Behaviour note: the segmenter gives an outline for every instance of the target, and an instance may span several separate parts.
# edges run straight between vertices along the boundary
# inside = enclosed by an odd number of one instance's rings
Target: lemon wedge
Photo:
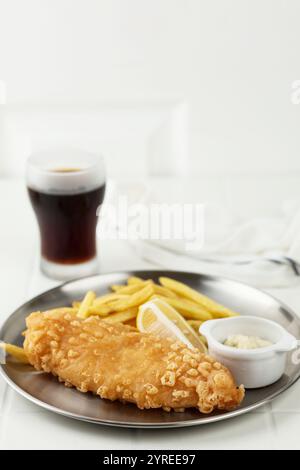
[[[153,298],[139,307],[136,324],[139,331],[151,333],[160,337],[170,337],[175,340],[183,342],[189,347],[193,347],[197,348],[202,352],[206,352],[206,348],[199,336],[195,331],[178,312],[164,301],[160,299]]]

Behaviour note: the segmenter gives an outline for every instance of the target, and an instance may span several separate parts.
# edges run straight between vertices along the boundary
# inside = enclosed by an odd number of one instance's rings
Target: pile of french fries
[[[112,285],[110,293],[97,297],[94,291],[89,291],[81,302],[73,302],[73,308],[77,309],[77,315],[81,318],[86,318],[91,315],[98,315],[110,323],[115,323],[120,322],[135,325],[135,321],[138,311],[140,305],[153,298],[159,298],[167,303],[180,313],[197,332],[200,326],[204,321],[215,318],[223,318],[238,315],[236,313],[195,290],[189,287],[185,284],[170,278],[164,277],[159,277],[159,285],[150,279],[144,280],[138,277],[129,277],[126,285]]]
[[[138,277],[129,277],[126,285],[111,285],[111,292],[98,297],[94,291],[88,291],[82,301],[74,301],[71,309],[76,311],[78,317],[83,319],[93,315],[98,315],[106,321],[113,324],[118,322],[136,326],[136,318],[140,306],[147,301],[153,298],[158,298],[164,301],[180,313],[195,330],[198,334],[200,325],[207,320],[215,318],[224,318],[238,315],[237,313],[223,306],[206,296],[191,288],[185,284],[170,278],[164,277],[159,277],[159,284],[150,279],[145,280]],[[6,352],[22,362],[28,363],[24,350],[16,346],[2,343],[0,346],[5,348]],[[204,338],[199,338],[205,341]]]

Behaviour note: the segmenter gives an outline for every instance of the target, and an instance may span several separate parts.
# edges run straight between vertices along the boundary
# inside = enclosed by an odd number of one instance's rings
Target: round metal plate
[[[103,400],[91,394],[84,394],[74,389],[67,388],[60,384],[55,377],[48,374],[35,371],[29,366],[20,364],[10,359],[0,369],[2,376],[16,391],[37,405],[68,417],[105,425],[142,428],[182,427],[210,423],[234,417],[259,407],[282,393],[300,377],[300,365],[294,365],[289,356],[284,376],[273,385],[259,389],[246,391],[245,399],[239,408],[230,412],[218,412],[208,415],[202,415],[195,409],[187,410],[183,413],[167,412],[160,410],[140,410],[133,405]],[[135,275],[156,280],[161,276],[169,276],[185,283],[242,314],[259,316],[273,320],[279,323],[298,338],[300,338],[300,321],[294,313],[280,302],[267,294],[244,284],[222,278],[183,272],[149,270],[151,271],[129,271],[98,275],[69,282],[48,291],[32,299],[20,307],[7,319],[0,332],[0,339],[6,342],[22,345],[21,333],[24,329],[26,316],[32,311],[41,310],[70,305],[73,300],[82,298],[87,290],[93,290],[100,294],[105,293],[110,285],[125,282],[128,276]]]

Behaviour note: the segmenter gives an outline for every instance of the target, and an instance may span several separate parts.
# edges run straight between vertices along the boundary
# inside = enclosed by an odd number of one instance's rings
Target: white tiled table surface
[[[300,381],[279,398],[258,410],[234,419],[218,423],[197,427],[169,430],[137,430],[110,428],[71,420],[40,409],[15,393],[0,378],[0,449],[28,449],[33,448],[66,449],[140,449],[194,448],[198,449],[249,448],[300,448]],[[0,304],[0,319],[1,323],[18,305],[37,292],[51,287],[53,283],[39,276],[36,264],[36,246],[33,227],[33,219],[22,182],[15,180],[0,180],[0,283],[1,287]],[[103,241],[101,253],[101,272],[131,268],[139,268],[156,267],[137,258],[133,250],[126,242]],[[300,314],[300,285],[287,289],[270,290],[271,293],[281,299]]]

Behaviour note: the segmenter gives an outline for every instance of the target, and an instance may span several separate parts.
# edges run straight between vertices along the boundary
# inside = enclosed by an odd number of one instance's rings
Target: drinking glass
[[[77,150],[57,150],[32,154],[27,160],[26,179],[29,197],[36,216],[40,234],[41,256],[41,269],[43,273],[52,278],[64,280],[92,274],[98,271],[98,265],[96,245],[96,235],[97,215],[104,198],[106,177],[103,156]]]

